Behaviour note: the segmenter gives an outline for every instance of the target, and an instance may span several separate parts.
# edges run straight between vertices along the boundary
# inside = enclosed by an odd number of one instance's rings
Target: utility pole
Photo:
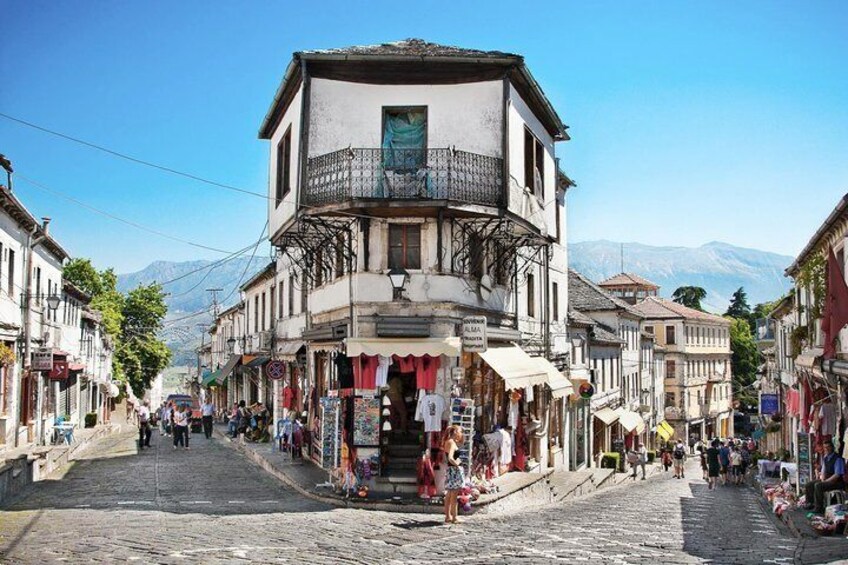
[[[219,312],[218,293],[223,292],[223,288],[209,288],[205,291],[212,293],[212,305],[214,318],[218,317]]]

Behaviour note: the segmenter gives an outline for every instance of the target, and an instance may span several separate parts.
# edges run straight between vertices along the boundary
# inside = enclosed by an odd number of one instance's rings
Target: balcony
[[[401,200],[418,201],[443,201],[499,207],[503,206],[503,159],[452,149],[396,149],[348,148],[312,158],[308,160],[307,180],[303,203],[308,206],[326,206],[358,199],[377,201]]]

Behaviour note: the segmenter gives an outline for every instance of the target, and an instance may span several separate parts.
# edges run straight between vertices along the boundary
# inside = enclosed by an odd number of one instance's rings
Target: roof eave
[[[300,69],[300,53],[294,53],[292,58],[287,67],[282,80],[278,87],[273,100],[260,127],[258,134],[259,139],[266,139],[270,140],[277,121],[277,110],[283,98],[284,94],[288,88],[293,88],[293,84]]]
[[[805,262],[810,254],[814,252],[816,247],[820,244],[821,240],[833,226],[838,219],[845,213],[848,208],[848,194],[845,194],[828,217],[817,230],[793,262],[784,272],[785,276],[794,278],[795,274],[800,270],[801,264]]]

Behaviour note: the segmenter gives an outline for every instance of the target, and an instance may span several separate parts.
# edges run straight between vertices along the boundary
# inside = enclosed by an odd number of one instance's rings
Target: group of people
[[[263,441],[270,439],[269,426],[270,414],[266,406],[262,402],[257,402],[247,408],[245,401],[243,400],[236,403],[234,403],[229,415],[228,426],[228,434],[235,439],[240,434],[244,434],[245,439],[252,441]]]
[[[720,484],[724,486],[733,485],[738,486],[744,484],[748,468],[751,463],[751,456],[757,447],[752,440],[744,440],[729,438],[723,442],[715,437],[705,449],[704,445],[696,445],[696,450],[699,454],[703,475],[711,490],[715,488]]]
[[[682,441],[678,441],[672,448],[662,448],[660,455],[660,460],[666,473],[673,466],[673,477],[677,479],[681,479],[685,478],[685,463],[687,459],[687,451]]]
[[[632,471],[631,477],[634,481],[637,477],[637,472],[640,466],[641,467],[642,475],[641,480],[646,480],[646,466],[648,462],[648,451],[646,446],[640,443],[636,443],[631,450],[628,451],[626,456],[627,462],[631,465]]]

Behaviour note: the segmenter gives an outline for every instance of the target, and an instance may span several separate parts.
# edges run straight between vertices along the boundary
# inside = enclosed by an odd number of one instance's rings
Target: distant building
[[[629,273],[620,273],[599,283],[598,286],[602,288],[614,296],[623,300],[630,304],[634,304],[648,297],[654,296],[658,295],[659,286],[635,274]]]

